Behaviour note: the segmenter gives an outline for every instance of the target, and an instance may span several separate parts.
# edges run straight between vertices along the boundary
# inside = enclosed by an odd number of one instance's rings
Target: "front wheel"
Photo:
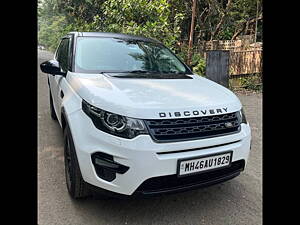
[[[64,130],[64,152],[65,170],[65,174],[67,187],[68,191],[72,198],[77,199],[86,197],[90,195],[89,191],[85,182],[82,177],[77,158],[73,140],[71,134],[71,133],[69,128],[67,124]]]

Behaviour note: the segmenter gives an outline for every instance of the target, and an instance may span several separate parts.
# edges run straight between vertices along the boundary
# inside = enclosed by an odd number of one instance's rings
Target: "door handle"
[[[64,94],[62,90],[60,92],[60,97],[63,98],[64,96]]]

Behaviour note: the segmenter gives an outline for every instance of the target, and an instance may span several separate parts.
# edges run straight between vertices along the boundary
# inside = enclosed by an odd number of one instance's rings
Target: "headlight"
[[[243,107],[240,111],[241,119],[241,123],[243,123],[247,124],[247,122],[244,110],[243,111]]]
[[[132,118],[123,116],[105,111],[96,107],[95,107],[83,100],[82,103],[82,109],[91,119],[96,128],[107,133],[117,136],[125,138],[131,139],[141,134],[148,134],[147,130],[142,120]]]

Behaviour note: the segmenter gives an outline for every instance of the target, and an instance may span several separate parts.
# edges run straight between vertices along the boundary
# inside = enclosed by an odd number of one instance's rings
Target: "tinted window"
[[[172,52],[162,45],[158,43],[148,42],[133,40],[125,40],[114,38],[84,37],[77,37],[77,43],[75,61],[75,71],[78,72],[94,73],[105,72],[110,72],[143,71],[148,71],[160,73],[183,73],[187,72],[186,68],[176,57]]]
[[[69,39],[63,39],[61,43],[57,52],[57,59],[60,64],[60,65],[63,70],[63,71],[67,71],[68,69],[68,62],[69,46]]]

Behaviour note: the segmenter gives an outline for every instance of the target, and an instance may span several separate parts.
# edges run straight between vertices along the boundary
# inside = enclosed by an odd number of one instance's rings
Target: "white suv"
[[[244,170],[250,149],[251,133],[239,100],[231,91],[209,80],[195,74],[165,46],[156,40],[128,35],[111,33],[71,32],[62,39],[53,59],[41,64],[41,70],[48,75],[51,117],[58,120],[64,134],[65,173],[68,191],[73,198],[81,198],[97,191],[109,194],[113,193],[121,196],[152,195],[188,190],[225,181],[237,176]]]

